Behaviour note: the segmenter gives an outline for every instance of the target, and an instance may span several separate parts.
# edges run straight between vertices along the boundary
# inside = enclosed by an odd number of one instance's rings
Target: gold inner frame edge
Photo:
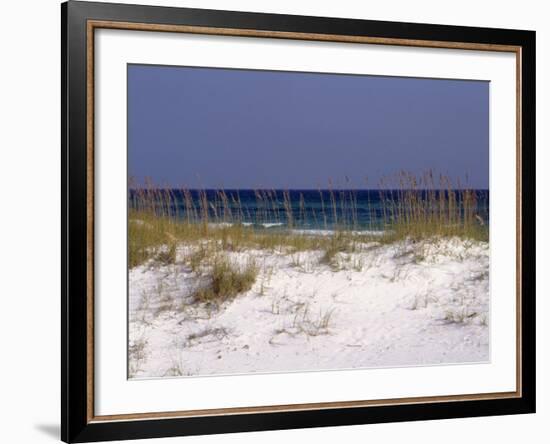
[[[125,22],[121,21],[87,20],[87,86],[87,148],[87,197],[87,390],[87,422],[90,423],[169,418],[180,418],[206,416],[218,416],[332,409],[448,402],[518,398],[522,396],[521,297],[521,262],[522,246],[521,235],[522,217],[521,213],[522,145],[522,110],[521,105],[522,79],[521,75],[522,59],[522,46],[478,43],[389,38],[259,30]],[[283,39],[382,45],[486,51],[515,53],[516,59],[516,391],[440,396],[432,396],[352,401],[344,401],[247,407],[240,407],[162,412],[153,412],[107,415],[95,416],[94,410],[94,220],[94,30],[99,28],[140,31],[190,33],[194,34]]]

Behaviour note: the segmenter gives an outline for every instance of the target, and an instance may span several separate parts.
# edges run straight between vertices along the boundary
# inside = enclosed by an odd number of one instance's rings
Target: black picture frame
[[[61,439],[66,442],[83,442],[315,427],[530,413],[535,412],[535,51],[535,31],[529,31],[344,19],[177,8],[69,1],[61,5],[61,59],[62,149],[61,170],[62,202],[61,347],[62,351],[61,398]],[[521,160],[521,248],[520,317],[521,395],[508,398],[443,401],[269,412],[240,413],[227,415],[97,421],[90,417],[89,375],[93,370],[88,359],[88,346],[93,330],[87,299],[89,281],[88,188],[87,175],[88,169],[87,146],[89,142],[87,96],[87,23],[91,20],[98,20],[167,25],[179,25],[277,32],[321,34],[336,36],[366,36],[375,38],[517,46],[521,51]]]

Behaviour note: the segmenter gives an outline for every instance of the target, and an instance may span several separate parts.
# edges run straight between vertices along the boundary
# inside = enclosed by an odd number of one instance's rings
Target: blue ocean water
[[[147,190],[139,190],[131,189],[129,193],[129,208],[140,208],[145,200],[150,206],[152,201],[156,212],[172,217],[197,222],[207,217],[210,223],[240,223],[266,229],[275,229],[279,227],[290,227],[298,229],[309,230],[344,228],[358,230],[382,230],[391,220],[393,212],[397,212],[400,204],[400,190],[229,190],[191,190],[185,191],[177,189]],[[473,190],[476,202],[474,213],[487,224],[489,220],[489,190]],[[426,203],[430,196],[448,201],[449,193],[445,191],[420,191],[415,194]],[[463,203],[459,200],[455,203],[460,208]],[[209,208],[205,215],[204,207]]]

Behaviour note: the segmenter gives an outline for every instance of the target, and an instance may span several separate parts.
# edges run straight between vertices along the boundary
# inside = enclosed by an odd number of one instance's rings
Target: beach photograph
[[[129,379],[184,377],[485,363],[490,361],[490,302],[489,82],[455,79],[410,78],[347,74],[132,64],[127,66],[128,156],[127,221],[128,313],[127,375]]]

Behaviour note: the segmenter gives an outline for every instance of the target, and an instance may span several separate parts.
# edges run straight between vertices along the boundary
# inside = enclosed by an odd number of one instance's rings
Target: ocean
[[[138,189],[130,189],[128,195],[130,209],[153,209],[157,214],[194,222],[202,222],[206,217],[209,223],[241,224],[262,229],[273,229],[290,228],[304,230],[321,230],[350,229],[362,231],[382,230],[399,216],[405,217],[434,214],[448,214],[451,205],[453,217],[473,217],[487,225],[489,221],[489,190],[418,191],[401,190],[222,190]]]

